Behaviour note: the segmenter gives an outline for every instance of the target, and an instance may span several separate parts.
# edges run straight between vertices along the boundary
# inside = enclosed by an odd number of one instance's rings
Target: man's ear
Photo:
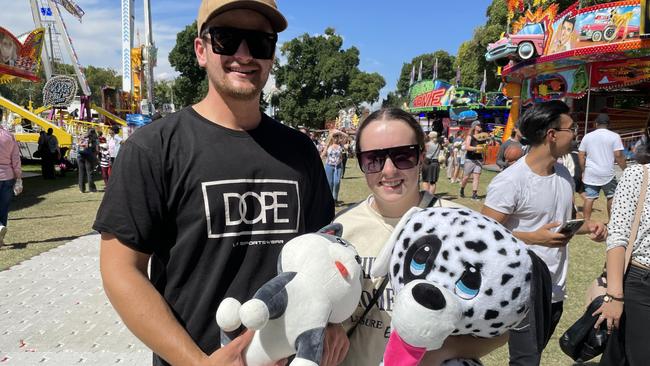
[[[207,61],[207,52],[212,52],[209,46],[205,40],[197,36],[194,41],[194,48],[197,61],[200,67],[205,68]]]

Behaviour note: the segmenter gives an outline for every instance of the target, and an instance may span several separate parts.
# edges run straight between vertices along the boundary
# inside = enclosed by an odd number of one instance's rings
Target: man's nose
[[[246,62],[250,62],[253,58],[250,52],[250,50],[247,44],[246,40],[242,40],[236,52],[233,56],[234,57],[240,61]]]

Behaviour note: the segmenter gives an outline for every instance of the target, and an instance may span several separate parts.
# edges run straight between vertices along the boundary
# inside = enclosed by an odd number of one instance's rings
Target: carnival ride
[[[431,130],[431,119],[442,119],[444,127],[469,125],[473,121],[481,117],[484,121],[497,124],[504,123],[507,117],[510,102],[502,92],[486,92],[472,88],[462,87],[437,79],[429,81],[425,79],[412,84],[409,90],[408,104],[406,108],[409,112],[427,120],[424,128]]]
[[[508,136],[522,110],[533,103],[561,99],[569,104],[580,125],[579,139],[588,132],[596,113],[607,112],[611,119],[610,128],[621,135],[625,144],[638,139],[650,115],[650,29],[650,10],[648,0],[630,0],[613,2],[582,8],[579,1],[558,15],[558,4],[552,4],[545,9],[539,8],[535,11],[524,10],[524,0],[508,0],[508,21],[514,20],[514,14],[518,11],[523,13],[519,19],[511,23],[513,33],[532,23],[541,23],[545,30],[543,52],[536,52],[535,57],[527,58],[505,55],[508,64],[502,70],[501,77],[505,84],[504,93],[513,100],[504,136]],[[617,105],[616,98],[623,99],[637,98],[639,104],[625,107]],[[499,63],[499,59],[494,57],[495,49],[493,44],[487,47],[486,60]],[[506,44],[508,36],[504,38],[495,44]]]
[[[80,21],[85,13],[73,0],[28,0],[36,29],[17,38],[8,31],[0,27],[0,83],[7,83],[19,80],[34,82],[39,81],[38,71],[41,65],[47,81],[43,90],[43,107],[34,109],[30,100],[28,107],[21,106],[0,95],[0,106],[9,112],[8,125],[15,133],[23,157],[33,158],[33,152],[37,151],[38,132],[51,128],[61,147],[69,147],[75,143],[75,137],[84,133],[89,128],[106,132],[113,125],[128,126],[125,118],[128,114],[137,112],[142,98],[140,91],[144,77],[143,52],[147,52],[144,63],[151,69],[155,62],[151,62],[151,57],[155,57],[155,49],[151,42],[149,48],[141,47],[130,49],[129,80],[134,80],[134,84],[124,85],[126,91],[117,91],[106,96],[102,90],[102,107],[90,102],[90,89],[60,10],[60,6]],[[79,113],[67,113],[73,100],[77,100]],[[74,75],[66,75],[65,71],[71,68],[56,67],[62,64],[72,65]],[[150,16],[148,0],[145,0],[146,8],[146,17],[150,27]],[[132,45],[132,19],[129,6],[128,11],[131,22],[131,28],[127,28]],[[78,84],[82,97],[76,97]],[[132,6],[133,0],[127,1]]]

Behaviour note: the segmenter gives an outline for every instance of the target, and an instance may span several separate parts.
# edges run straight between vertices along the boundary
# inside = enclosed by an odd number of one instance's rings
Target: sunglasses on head
[[[404,170],[413,168],[418,165],[420,149],[418,145],[414,144],[374,150],[364,151],[359,153],[358,160],[360,168],[364,173],[376,173],[383,170],[387,157],[389,157],[393,165],[400,170]]]
[[[270,33],[259,31],[225,27],[211,27],[206,30],[210,35],[212,49],[214,53],[222,55],[231,56],[235,54],[242,41],[245,40],[252,57],[258,59],[272,59],[275,52],[275,48],[278,37],[277,33]]]

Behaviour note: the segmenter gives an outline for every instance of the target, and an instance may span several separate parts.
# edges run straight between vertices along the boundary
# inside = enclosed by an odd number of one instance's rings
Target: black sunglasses
[[[383,149],[371,150],[360,152],[358,156],[358,160],[360,168],[366,174],[379,172],[383,170],[387,157],[391,158],[391,162],[399,169],[404,170],[413,168],[418,165],[420,149],[418,145],[416,144],[412,145],[399,146]]]
[[[272,59],[274,55],[276,44],[279,36],[275,33],[270,33],[259,31],[225,27],[209,27],[206,32],[210,34],[212,49],[214,53],[222,55],[230,56],[234,55],[241,44],[242,40],[246,40],[251,56],[257,59]]]

